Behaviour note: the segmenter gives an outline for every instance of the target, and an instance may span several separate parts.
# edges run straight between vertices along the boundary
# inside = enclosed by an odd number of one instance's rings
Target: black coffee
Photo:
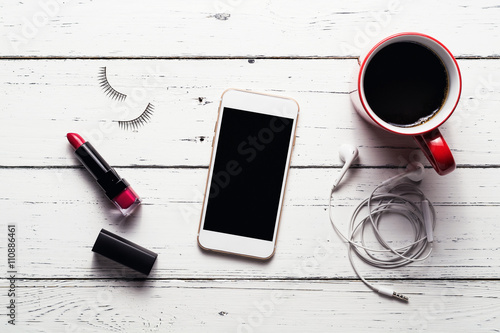
[[[396,42],[385,47],[373,56],[366,69],[364,81],[364,89],[367,102],[373,111],[385,122],[402,127],[410,127],[418,125],[427,121],[438,112],[445,100],[448,92],[448,75],[445,67],[440,58],[432,51],[421,44],[410,42]]]

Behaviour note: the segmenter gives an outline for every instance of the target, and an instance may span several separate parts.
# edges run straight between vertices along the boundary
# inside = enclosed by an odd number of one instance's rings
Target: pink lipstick
[[[141,203],[140,199],[127,181],[119,176],[115,170],[108,164],[89,142],[86,142],[79,134],[73,133],[68,133],[66,137],[75,150],[75,155],[96,180],[107,196],[115,205],[120,210],[122,214],[126,216],[130,215],[135,208]]]

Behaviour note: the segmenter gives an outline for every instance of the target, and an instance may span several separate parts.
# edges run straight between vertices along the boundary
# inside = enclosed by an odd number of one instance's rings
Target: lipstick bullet
[[[96,180],[107,196],[121,212],[124,216],[128,216],[141,202],[140,198],[130,186],[126,180],[120,177],[117,173],[102,157],[89,142],[86,142],[79,134],[73,133],[68,133],[66,137],[75,150],[75,155]]]

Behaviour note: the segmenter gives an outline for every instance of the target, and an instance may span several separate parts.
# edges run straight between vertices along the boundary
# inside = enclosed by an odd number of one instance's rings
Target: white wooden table
[[[0,227],[0,296],[1,314],[7,313],[11,300],[15,301],[15,327],[2,315],[0,332],[362,332],[366,331],[499,332],[500,326],[499,194],[500,190],[500,7],[497,1],[314,1],[215,0],[207,1],[40,1],[0,3]],[[342,166],[337,150],[345,141],[359,146],[360,158],[335,195],[333,214],[343,229],[355,206],[369,194],[378,183],[400,171],[410,160],[424,160],[411,138],[399,138],[367,125],[354,111],[348,96],[352,70],[361,51],[386,36],[400,31],[418,31],[439,38],[456,56],[463,75],[463,94],[458,109],[442,129],[459,166],[451,175],[440,177],[428,167],[421,188],[435,204],[438,217],[433,255],[426,261],[388,272],[360,265],[367,278],[411,296],[408,304],[378,296],[359,281],[349,265],[346,248],[329,224],[327,210],[329,187]],[[296,143],[285,199],[277,253],[268,263],[203,252],[195,243],[219,97],[228,86],[295,97],[301,107]],[[143,206],[128,219],[122,219],[75,157],[64,135],[73,131],[85,136],[143,198]],[[90,251],[101,227],[112,231],[160,254],[148,279]],[[15,296],[9,296],[8,225],[16,226]],[[141,113],[150,101],[156,108],[150,122],[134,131],[119,128],[117,121],[131,119]],[[106,65],[111,86],[129,96],[123,103],[106,97],[98,84],[98,70]],[[404,238],[405,228],[387,229],[389,237]]]

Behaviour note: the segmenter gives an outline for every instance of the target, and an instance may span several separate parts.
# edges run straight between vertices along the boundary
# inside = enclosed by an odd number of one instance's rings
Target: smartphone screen
[[[291,144],[291,134],[294,127],[294,119],[290,118],[231,108],[224,107],[220,127],[208,198],[205,220],[203,229],[223,233],[269,241],[273,240],[275,228],[277,222],[281,195],[286,168],[289,148]]]

